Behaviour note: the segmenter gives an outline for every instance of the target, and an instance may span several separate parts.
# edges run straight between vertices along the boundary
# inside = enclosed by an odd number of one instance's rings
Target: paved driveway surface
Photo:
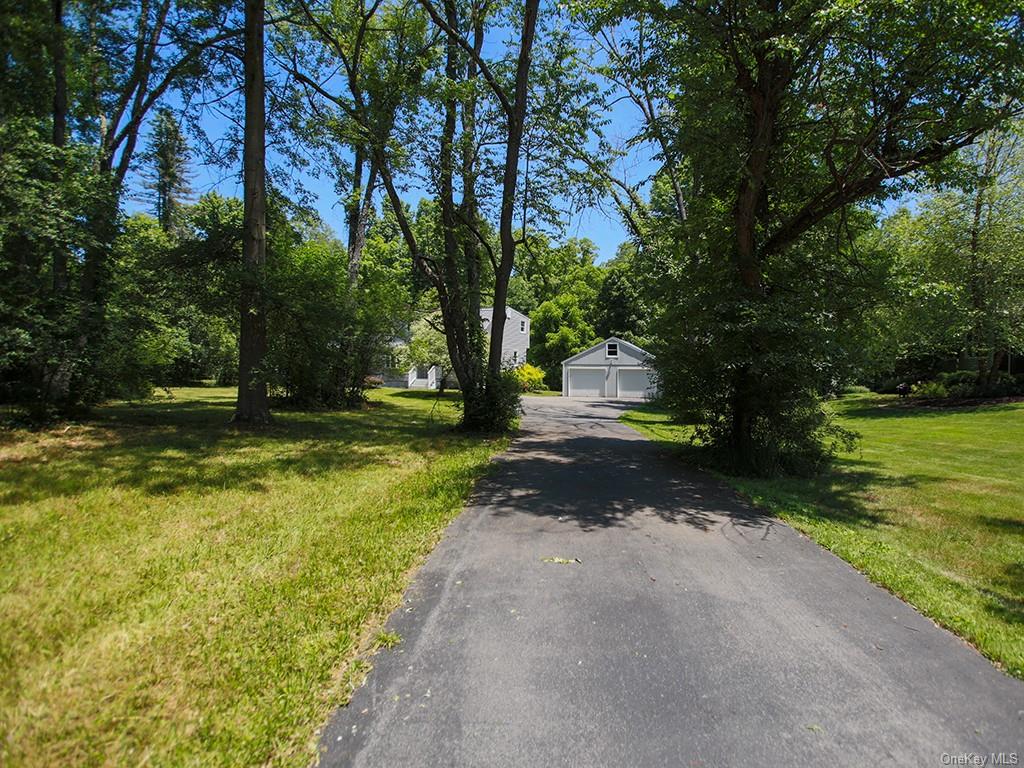
[[[388,625],[403,638],[398,648],[377,654],[368,682],[324,729],[322,766],[785,766],[948,765],[948,755],[1016,753],[1024,765],[1024,685],[998,671],[975,651],[789,528],[748,508],[717,483],[687,469],[617,420],[623,405],[530,397],[523,431],[419,573]]]

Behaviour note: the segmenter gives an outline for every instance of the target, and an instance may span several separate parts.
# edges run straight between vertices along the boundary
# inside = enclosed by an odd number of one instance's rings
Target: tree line
[[[447,356],[463,395],[465,428],[498,431],[513,424],[517,402],[500,354],[505,305],[534,301],[544,368],[600,330],[634,334],[651,345],[666,405],[697,424],[697,438],[728,465],[755,473],[816,467],[849,437],[831,423],[821,399],[890,361],[937,354],[940,336],[966,338],[980,375],[994,382],[1005,351],[1020,341],[1012,316],[1019,277],[991,240],[1010,206],[1008,150],[988,150],[1020,113],[1024,77],[1021,9],[1014,2],[785,0],[543,3],[482,0],[288,0],[234,4],[212,0],[3,1],[0,29],[0,254],[2,258],[0,381],[4,400],[38,413],[72,413],[114,395],[145,368],[144,340],[193,325],[237,336],[238,423],[267,421],[272,395],[340,404],[355,402],[391,334],[425,303],[438,313]],[[546,293],[566,276],[540,245],[579,207],[609,202],[629,228],[628,258],[603,281],[602,320],[585,319],[586,289]],[[210,196],[187,204],[182,125],[196,146],[194,161],[240,174],[242,207]],[[924,280],[921,269],[962,281],[967,332],[941,331],[940,310],[915,317],[901,298],[927,284],[943,309],[952,298],[951,280]],[[310,214],[293,169],[325,175],[338,190],[344,241]],[[140,173],[154,197],[158,233],[124,212],[131,185]],[[923,208],[878,225],[878,206],[908,192],[929,200]],[[652,160],[640,178],[622,172],[640,146]],[[621,102],[636,109],[633,126],[609,121]],[[496,308],[489,338],[478,321],[483,301]],[[152,288],[167,306],[157,319],[144,299]],[[167,322],[185,305],[207,307],[202,314]],[[970,268],[957,267],[965,225]],[[222,116],[223,135],[210,135],[210,110]],[[237,229],[203,232],[214,215]],[[926,327],[935,345],[915,351]]]

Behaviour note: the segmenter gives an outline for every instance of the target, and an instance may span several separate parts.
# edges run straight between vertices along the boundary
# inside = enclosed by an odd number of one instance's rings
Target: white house
[[[657,394],[657,384],[650,366],[652,358],[646,351],[631,343],[615,337],[611,337],[563,361],[562,366],[562,397],[624,399],[649,399]]]
[[[530,320],[528,316],[511,307],[506,307],[506,319],[503,332],[502,353],[503,361],[508,365],[515,367],[526,362],[526,358],[530,343]],[[483,331],[490,337],[491,326],[493,317],[493,308],[487,307],[480,310]]]
[[[396,387],[438,389],[443,382],[447,388],[457,388],[457,384],[451,374],[439,365],[411,367],[406,371],[397,369],[389,365],[382,375],[385,385]],[[528,316],[509,306],[506,310],[506,319],[503,334],[503,361],[508,365],[515,367],[526,362],[526,358],[530,343],[530,320]],[[493,313],[493,307],[485,307],[480,310],[481,325],[485,333],[490,336]],[[395,342],[397,346],[405,342]]]

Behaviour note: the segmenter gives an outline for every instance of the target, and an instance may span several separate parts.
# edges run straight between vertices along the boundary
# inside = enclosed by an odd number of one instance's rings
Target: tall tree
[[[166,233],[170,230],[181,206],[191,192],[189,181],[189,147],[174,112],[169,107],[162,107],[157,112],[153,121],[151,137],[143,157],[146,164],[144,171],[144,183],[152,198],[154,214]]]
[[[1019,123],[1004,130],[989,132],[975,145],[959,152],[960,170],[954,183],[943,189],[924,190],[913,214],[904,208],[886,220],[868,247],[880,248],[894,257],[893,301],[878,311],[878,339],[884,356],[879,365],[884,376],[895,371],[926,376],[933,361],[941,363],[957,357],[962,367],[975,369],[974,392],[984,393],[995,384],[1008,352],[1024,349],[1024,190],[1024,133]]]
[[[264,276],[267,249],[266,222],[266,124],[264,47],[265,0],[246,0],[245,11],[243,68],[245,110],[243,160],[243,264],[240,311],[239,360],[238,394],[234,422],[259,426],[270,420],[267,386],[263,364],[267,351],[267,326],[264,293]]]
[[[816,399],[836,385],[846,348],[842,317],[854,315],[859,271],[850,236],[857,203],[878,201],[907,186],[907,180],[937,165],[1018,110],[1024,90],[1024,21],[1017,3],[999,0],[981,5],[963,0],[846,3],[835,0],[762,0],[738,3],[701,1],[672,4],[627,2],[595,13],[597,35],[626,35],[609,59],[611,76],[639,95],[656,94],[640,138],[652,142],[663,167],[658,179],[668,179],[672,199],[681,189],[683,205],[644,205],[636,188],[609,181],[648,254],[661,253],[671,274],[658,364],[672,369],[663,379],[668,397],[682,411],[702,414],[703,436],[745,471],[773,472],[786,463],[786,454],[814,454],[827,420]]]
[[[67,145],[68,90],[66,64],[66,45],[64,23],[64,0],[51,0],[53,21],[52,36],[50,43],[50,56],[52,64],[54,87],[53,97],[52,144],[60,151]],[[68,289],[68,251],[64,245],[57,243],[53,250],[52,276],[53,290],[56,295],[62,295]]]
[[[442,15],[429,0],[419,0],[436,25],[444,31],[449,41],[449,61],[454,57],[453,46],[461,47],[469,56],[474,65],[473,75],[478,69],[500,104],[505,124],[505,153],[501,176],[501,195],[499,221],[500,258],[495,269],[493,311],[488,358],[488,375],[493,383],[500,378],[502,364],[502,341],[505,322],[508,290],[519,242],[515,228],[516,204],[520,178],[520,158],[527,116],[531,66],[539,12],[539,0],[526,0],[523,9],[515,74],[511,89],[501,83],[495,76],[481,54],[482,36],[473,44],[457,28],[453,0],[446,2],[446,14]]]

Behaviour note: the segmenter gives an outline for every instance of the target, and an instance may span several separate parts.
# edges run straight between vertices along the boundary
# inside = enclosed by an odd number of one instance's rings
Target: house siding
[[[510,366],[517,366],[526,362],[531,330],[529,317],[513,308],[507,308],[506,319],[503,335],[503,361]],[[385,386],[404,387],[410,386],[409,372],[391,368],[387,368],[378,374],[382,377]],[[452,372],[438,368],[440,372],[432,384],[435,388],[439,383],[450,389],[457,388],[458,384]],[[488,339],[490,335],[490,325],[493,308],[481,308],[480,314]],[[391,345],[408,344],[407,340],[395,338]],[[416,382],[425,382],[428,380],[420,378]],[[421,383],[414,386],[427,386]]]
[[[505,364],[510,365],[518,365],[525,362],[530,343],[530,320],[526,315],[512,308],[507,308],[502,340],[502,357]],[[489,338],[493,309],[488,307],[480,309],[481,319],[485,321],[485,325]],[[521,331],[522,326],[525,330]]]

